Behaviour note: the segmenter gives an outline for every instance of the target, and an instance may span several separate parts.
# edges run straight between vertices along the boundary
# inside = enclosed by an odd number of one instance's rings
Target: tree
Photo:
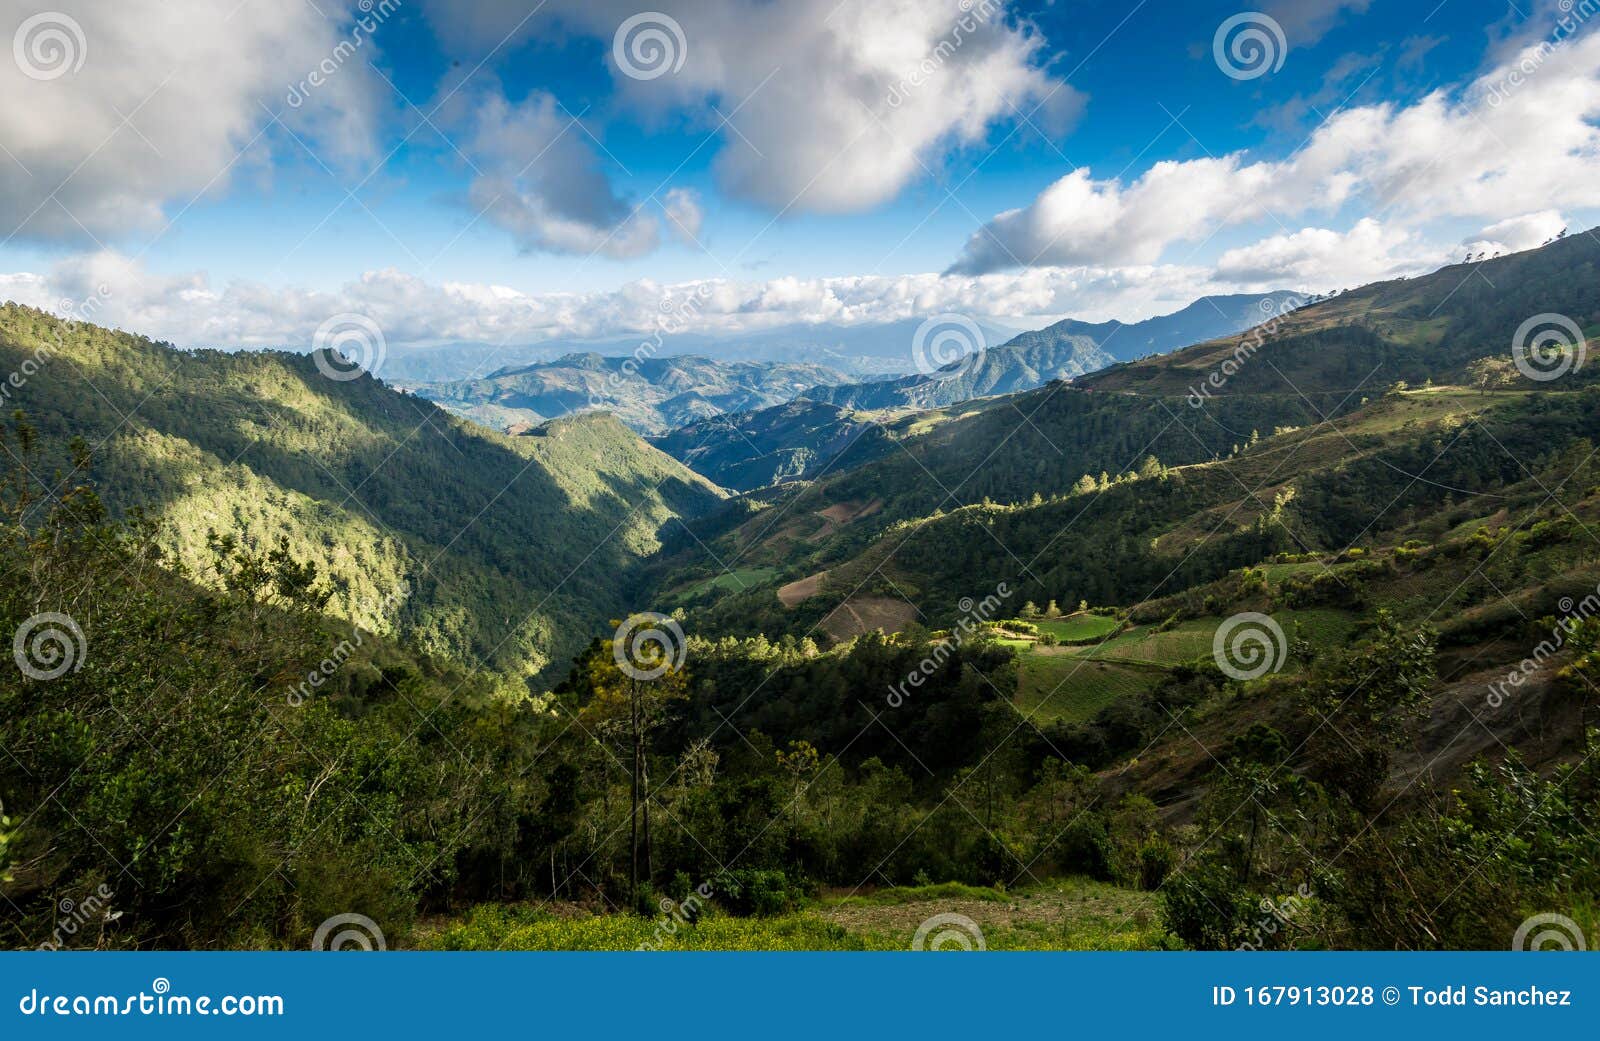
[[[1476,386],[1483,393],[1511,385],[1515,382],[1517,373],[1512,363],[1506,357],[1490,356],[1476,360],[1468,365],[1467,370],[1470,385]]]
[[[687,679],[681,663],[682,635],[670,618],[657,629],[658,617],[640,614],[618,624],[611,656],[602,653],[590,655],[588,680],[594,695],[580,717],[600,734],[627,746],[630,756],[630,893],[635,900],[639,892],[641,851],[644,857],[646,881],[651,877],[648,756],[649,737],[664,721],[669,703],[687,698]]]
[[[816,748],[807,740],[790,741],[788,751],[778,751],[776,756],[779,767],[789,775],[792,783],[791,822],[791,841],[798,836],[801,801],[808,780],[819,768],[820,758]]]

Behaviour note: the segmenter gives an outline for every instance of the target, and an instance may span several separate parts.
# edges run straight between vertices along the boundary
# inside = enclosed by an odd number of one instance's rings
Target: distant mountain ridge
[[[1005,343],[931,373],[880,382],[838,384],[807,389],[805,397],[853,409],[939,408],[973,398],[1031,390],[1057,379],[1073,379],[1123,362],[1158,354],[1243,331],[1266,321],[1299,299],[1293,292],[1278,292],[1204,297],[1176,312],[1129,324],[1115,320],[1095,324],[1069,318],[1040,330],[1021,333]]]
[[[739,491],[751,491],[788,481],[810,479],[844,452],[851,451],[858,462],[884,441],[880,425],[836,406],[801,399],[761,410],[715,417],[693,423],[661,436],[649,438],[650,443],[722,487]]]
[[[662,358],[695,356],[720,361],[764,362],[818,365],[860,377],[903,374],[914,368],[910,350],[922,317],[890,321],[847,324],[824,322],[799,322],[748,332],[674,332],[662,334],[653,355]],[[528,367],[572,355],[631,356],[652,337],[635,335],[587,339],[561,338],[536,343],[510,344],[462,342],[428,345],[391,345],[380,376],[389,381],[409,384],[463,381],[482,378],[496,370]],[[1006,342],[1029,324],[1024,321],[1007,324],[981,318],[975,322],[990,343]]]
[[[495,428],[508,429],[582,412],[607,411],[639,433],[657,434],[726,412],[749,411],[787,402],[810,387],[844,381],[845,375],[820,365],[718,360],[699,356],[650,357],[639,359],[586,352],[567,355],[554,361],[502,368],[481,379],[412,385],[409,390],[458,414]]]

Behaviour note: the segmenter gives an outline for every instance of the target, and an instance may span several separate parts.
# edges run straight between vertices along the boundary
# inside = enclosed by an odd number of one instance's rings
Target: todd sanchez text
[[[1477,1006],[1571,1006],[1571,992],[1567,990],[1548,990],[1530,986],[1511,990],[1501,990],[1479,985],[1470,989],[1464,986],[1434,989],[1417,986],[1408,987],[1412,1004],[1416,1006],[1465,1006],[1469,1004]]]

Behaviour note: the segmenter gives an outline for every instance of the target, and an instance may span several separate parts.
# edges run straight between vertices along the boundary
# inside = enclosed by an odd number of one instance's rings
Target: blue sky
[[[1256,0],[1259,9],[1227,3],[946,2],[942,0],[704,0],[685,2],[379,0],[377,7],[245,0],[235,14],[136,0],[125,5],[63,8],[66,68],[0,69],[14,107],[0,118],[0,291],[26,301],[71,299],[106,284],[109,311],[126,323],[185,342],[298,343],[329,306],[371,312],[402,340],[604,334],[648,324],[647,298],[704,279],[739,287],[707,308],[706,327],[734,329],[784,321],[878,321],[950,306],[994,316],[1142,317],[1207,292],[1282,286],[1318,290],[1438,265],[1472,248],[1525,249],[1565,224],[1594,224],[1598,53],[1591,24],[1562,21],[1556,0]],[[662,32],[671,68],[635,78],[618,63],[619,31],[630,19]],[[1216,55],[1230,20],[1257,34],[1270,68],[1231,71]],[[1536,176],[1505,187],[1529,123],[1549,119]],[[39,13],[31,4],[0,0],[5,31],[22,35]],[[1498,102],[1484,93],[1530,53],[1539,58]]]

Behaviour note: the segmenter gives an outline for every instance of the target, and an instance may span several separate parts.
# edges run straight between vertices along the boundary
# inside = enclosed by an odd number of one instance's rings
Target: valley
[[[48,919],[56,896],[129,871],[141,880],[102,929],[106,946],[296,946],[337,907],[370,907],[398,946],[452,949],[905,949],[940,915],[960,925],[949,943],[993,949],[1492,947],[1536,906],[1565,906],[1593,929],[1600,651],[1599,384],[1592,365],[1534,379],[1504,357],[1527,313],[1562,312],[1590,339],[1600,333],[1600,246],[1587,234],[1480,264],[1484,286],[1459,293],[1460,270],[1377,284],[1277,313],[1255,328],[1116,363],[1073,346],[1086,369],[976,387],[956,400],[835,404],[795,394],[804,366],[714,367],[671,358],[621,418],[598,410],[550,419],[566,368],[606,377],[617,360],[579,358],[495,376],[450,400],[529,411],[506,435],[369,377],[327,380],[304,354],[186,351],[12,304],[0,311],[0,365],[43,355],[49,368],[15,395],[0,496],[8,522],[0,610],[13,627],[48,607],[73,616],[88,648],[80,670],[2,688],[0,787],[26,826],[3,825],[19,939]],[[1299,901],[1263,939],[1259,907]]]

